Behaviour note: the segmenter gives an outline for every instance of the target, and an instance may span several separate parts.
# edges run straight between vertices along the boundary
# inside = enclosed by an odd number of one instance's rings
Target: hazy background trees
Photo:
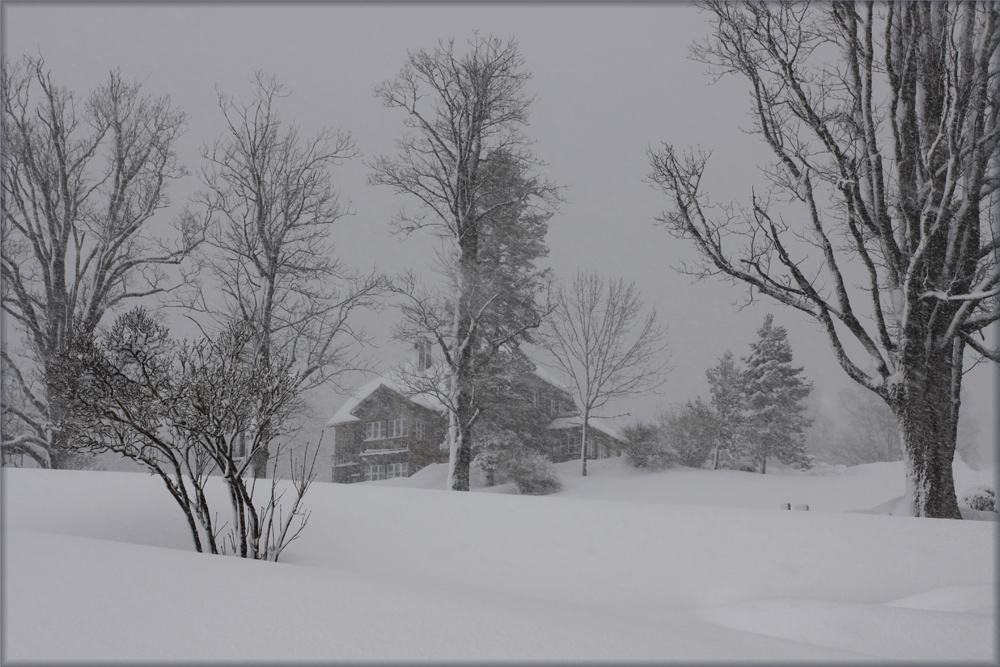
[[[180,239],[173,243],[151,233],[151,222],[168,204],[166,186],[186,172],[176,158],[175,145],[187,118],[166,96],[154,97],[116,71],[110,72],[107,82],[82,99],[70,90],[57,84],[39,57],[5,62],[2,77],[2,250],[3,312],[15,321],[24,337],[24,349],[2,349],[3,373],[13,381],[4,388],[20,395],[4,397],[4,406],[21,424],[4,445],[8,452],[26,454],[45,467],[69,467],[79,454],[63,435],[64,417],[53,384],[52,367],[73,336],[92,334],[107,310],[126,300],[162,293],[170,284],[161,266],[177,264],[199,244],[203,233],[193,216],[181,215],[177,223]]]
[[[836,394],[838,411],[843,417],[838,419],[830,416],[818,406],[813,408],[814,423],[808,430],[807,437],[810,451],[825,462],[850,466],[869,463],[896,461],[902,460],[901,436],[896,417],[884,402],[872,400],[867,392],[859,388],[847,387]]]
[[[640,423],[625,432],[627,455],[634,466],[656,468],[675,464],[691,467],[724,468],[766,473],[768,460],[774,458],[787,465],[802,468],[810,467],[814,456],[807,451],[805,432],[812,422],[807,401],[812,386],[801,375],[803,369],[792,366],[792,352],[784,327],[775,325],[771,315],[767,315],[758,332],[758,339],[750,343],[750,353],[738,364],[729,350],[725,352],[714,367],[706,370],[712,399],[706,404],[700,396],[662,411],[654,423]]]
[[[996,36],[999,11],[995,4],[918,3],[797,5],[706,3],[713,35],[694,49],[694,58],[710,66],[718,75],[737,74],[749,84],[753,128],[776,158],[767,171],[771,187],[744,207],[711,205],[702,181],[709,158],[702,152],[682,153],[669,144],[650,152],[652,182],[669,197],[672,207],[660,220],[672,235],[692,241],[704,261],[687,269],[698,276],[720,275],[748,286],[750,300],[761,293],[818,320],[842,369],[856,382],[880,397],[893,410],[903,435],[908,493],[915,516],[960,518],[951,469],[955,449],[966,347],[997,362],[1000,356],[976,336],[1000,317],[1000,279],[997,238],[991,231],[990,205],[997,191],[999,85]]]

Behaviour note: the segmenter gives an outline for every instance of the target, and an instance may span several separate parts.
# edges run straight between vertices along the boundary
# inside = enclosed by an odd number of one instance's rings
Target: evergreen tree
[[[743,360],[746,366],[743,376],[744,413],[740,431],[747,444],[756,465],[762,474],[766,472],[766,464],[768,456],[775,456],[785,464],[807,465],[808,457],[806,453],[803,432],[813,421],[805,415],[806,407],[803,400],[811,393],[812,385],[801,376],[803,368],[792,367],[792,352],[785,327],[774,325],[772,316],[768,314],[758,332],[759,339],[751,345],[751,354]]]
[[[678,464],[690,467],[702,467],[708,459],[718,439],[719,420],[710,407],[699,396],[693,401],[689,401],[683,406],[663,415],[661,419],[661,429],[670,448],[675,453]]]
[[[662,470],[678,462],[678,456],[667,440],[665,432],[661,424],[640,422],[634,425],[624,428],[621,433],[624,443],[623,449],[627,461],[632,467],[649,470]]]
[[[547,428],[552,416],[531,407],[529,400],[532,385],[531,380],[535,367],[519,347],[501,350],[487,358],[485,366],[477,369],[475,390],[477,404],[482,406],[480,416],[473,427],[474,435],[473,456],[475,462],[486,472],[487,486],[494,486],[496,472],[508,472],[512,466],[532,452],[541,455],[548,454]]]
[[[738,438],[743,408],[743,376],[734,359],[732,352],[727,350],[716,366],[705,371],[710,386],[711,404],[717,423],[711,469],[718,469],[720,464],[720,456],[727,460],[741,455],[740,442]]]

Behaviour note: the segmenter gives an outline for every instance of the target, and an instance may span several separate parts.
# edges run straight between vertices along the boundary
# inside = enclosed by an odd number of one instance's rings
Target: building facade
[[[443,406],[433,397],[420,395],[408,397],[391,377],[382,377],[364,386],[337,411],[327,424],[333,433],[332,482],[350,483],[410,476],[429,464],[448,462],[447,414]],[[582,434],[580,416],[569,393],[543,371],[537,371],[525,383],[527,393],[522,409],[536,411],[549,420],[545,442],[535,443],[535,448],[546,453],[554,463],[580,458]],[[588,460],[621,455],[621,440],[615,431],[597,419],[591,419],[588,431]],[[428,363],[421,357],[420,364]]]

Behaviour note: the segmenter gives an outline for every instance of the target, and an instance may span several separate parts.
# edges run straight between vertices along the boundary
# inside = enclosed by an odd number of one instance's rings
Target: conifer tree
[[[739,428],[742,414],[743,400],[742,374],[735,361],[732,352],[727,350],[716,366],[706,371],[711,393],[711,406],[715,413],[717,424],[712,462],[712,469],[719,469],[720,455],[723,451],[730,457],[738,455],[740,443],[738,439]]]
[[[669,413],[665,413],[661,418],[661,426],[670,449],[675,453],[678,464],[690,467],[702,467],[708,459],[718,440],[720,421],[709,406],[699,396],[693,401],[688,401],[684,406]]]
[[[757,468],[762,474],[766,472],[766,464],[768,456],[775,456],[784,463],[806,465],[807,461],[803,432],[813,421],[805,415],[804,400],[812,390],[812,385],[801,376],[803,368],[792,366],[792,352],[785,327],[774,325],[772,316],[768,314],[758,332],[759,339],[751,345],[751,354],[743,360],[746,366],[743,376],[744,411],[741,433],[747,444]]]
[[[548,454],[548,426],[552,418],[547,412],[532,408],[529,399],[533,385],[531,380],[536,366],[517,345],[486,357],[484,366],[477,369],[475,386],[477,402],[481,407],[481,417],[475,422],[473,451],[474,461],[485,471],[487,486],[494,486],[496,471],[508,471],[511,465],[533,452],[542,455]]]

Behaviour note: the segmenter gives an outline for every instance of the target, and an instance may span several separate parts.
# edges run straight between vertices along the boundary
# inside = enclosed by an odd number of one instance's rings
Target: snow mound
[[[995,586],[988,584],[971,584],[938,588],[897,600],[885,603],[889,606],[914,609],[920,609],[932,611],[995,614],[997,609],[996,590]]]
[[[793,599],[775,599],[758,601],[699,611],[698,617],[726,628],[846,651],[869,657],[917,662],[982,660],[984,656],[993,655],[994,643],[992,636],[996,618],[986,615],[970,615],[884,605],[873,605],[827,600]],[[939,641],[942,636],[948,636],[948,642]]]

